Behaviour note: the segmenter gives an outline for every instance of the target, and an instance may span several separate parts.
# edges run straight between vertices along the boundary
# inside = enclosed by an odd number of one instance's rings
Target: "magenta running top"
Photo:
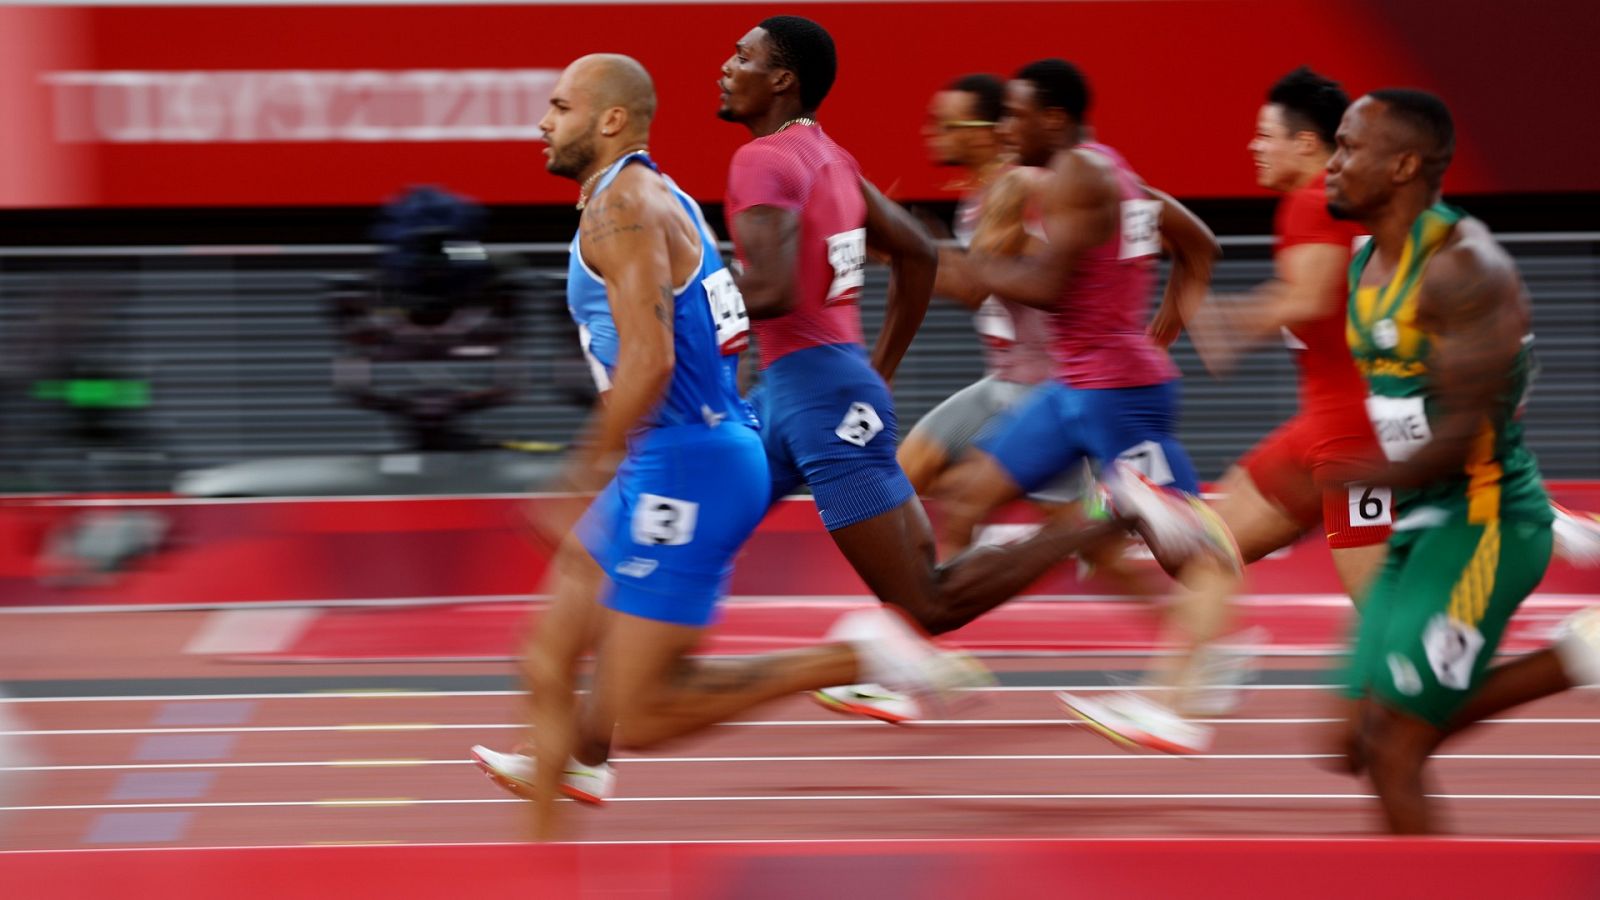
[[[1077,261],[1052,318],[1055,375],[1063,382],[1080,390],[1147,386],[1177,379],[1180,373],[1167,354],[1145,334],[1161,246],[1159,230],[1161,202],[1151,198],[1121,155],[1104,144],[1086,143],[1077,148],[1101,155],[1114,164],[1121,198],[1118,229],[1110,240],[1085,252]]]
[[[796,305],[789,314],[752,321],[762,369],[788,353],[819,345],[862,343],[858,303],[864,279],[866,207],[858,162],[815,125],[795,125],[742,145],[731,160],[725,209],[739,264],[749,266],[734,222],[739,213],[754,207],[769,206],[797,213],[799,220]]]
[[[987,373],[999,380],[1022,384],[1035,384],[1047,380],[1053,372],[1050,344],[1049,312],[990,295],[974,313],[974,327],[984,349]],[[970,244],[976,230],[988,190],[987,185],[968,193],[958,204],[953,232],[963,246]]]

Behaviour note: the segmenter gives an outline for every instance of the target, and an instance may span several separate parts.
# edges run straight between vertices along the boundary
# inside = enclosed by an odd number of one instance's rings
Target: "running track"
[[[495,790],[465,759],[474,742],[503,748],[517,741],[518,699],[503,662],[274,663],[183,653],[213,621],[203,612],[6,615],[0,653],[14,695],[7,737],[24,740],[33,760],[7,759],[4,840],[8,850],[88,852],[130,848],[303,848],[322,845],[469,845],[493,853],[524,835],[524,805]],[[605,809],[569,808],[572,841],[648,847],[659,842],[758,842],[791,854],[817,841],[912,841],[916,848],[940,848],[944,839],[999,839],[1009,852],[1024,852],[1026,838],[1346,838],[1376,833],[1375,807],[1361,782],[1329,772],[1318,732],[1329,721],[1331,660],[1319,655],[1272,655],[1237,713],[1220,720],[1213,752],[1193,759],[1121,751],[1057,713],[1051,691],[1108,685],[1145,665],[1140,650],[994,659],[1001,685],[971,693],[943,719],[903,729],[838,717],[796,697],[658,753],[620,759],[619,798]],[[1448,746],[1432,772],[1451,830],[1461,835],[1567,841],[1588,838],[1600,827],[1600,693],[1580,690],[1519,710]],[[64,872],[63,857],[9,852],[0,865],[49,862],[49,872]],[[1591,845],[1580,845],[1600,887],[1600,852]],[[1310,853],[1338,845],[1305,844]]]

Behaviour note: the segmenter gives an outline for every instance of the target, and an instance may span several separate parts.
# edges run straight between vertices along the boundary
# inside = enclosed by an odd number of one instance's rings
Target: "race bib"
[[[640,496],[631,523],[632,538],[635,544],[672,546],[686,544],[693,540],[698,514],[698,504],[692,501],[682,500],[643,492]]]
[[[830,236],[826,239],[828,260],[833,272],[833,278],[826,295],[825,306],[857,302],[864,283],[864,268],[866,252],[866,230],[862,228]]]
[[[1432,439],[1422,396],[1400,398],[1369,395],[1366,401],[1367,410],[1376,434],[1387,458],[1391,461],[1402,461],[1410,458]]]
[[[974,327],[978,334],[989,341],[1010,344],[1016,342],[1016,325],[1011,313],[1002,302],[992,296],[983,301],[974,316]]]
[[[859,401],[851,404],[847,413],[836,428],[836,435],[845,441],[859,447],[865,447],[873,438],[884,430],[884,422],[871,404]]]
[[[1387,487],[1360,485],[1351,485],[1348,489],[1348,521],[1354,527],[1385,526],[1392,524],[1392,490]]]
[[[742,296],[728,269],[722,268],[702,280],[716,332],[715,336],[721,352],[725,355],[738,354],[748,346],[749,318]]]
[[[1439,613],[1426,626],[1423,638],[1425,654],[1439,684],[1454,690],[1466,690],[1470,685],[1477,657],[1484,644],[1484,638],[1476,628]]]
[[[1155,200],[1128,200],[1121,203],[1121,240],[1120,259],[1129,259],[1160,254],[1161,248],[1159,226],[1162,202]]]
[[[591,351],[592,335],[587,325],[579,323],[579,338],[583,354],[589,367],[591,376],[596,386],[597,391],[602,394],[610,390],[611,384],[608,374],[604,365]]]
[[[1161,445],[1153,441],[1145,441],[1126,450],[1118,455],[1119,460],[1126,462],[1152,483],[1159,486],[1172,484],[1175,480],[1169,463]]]

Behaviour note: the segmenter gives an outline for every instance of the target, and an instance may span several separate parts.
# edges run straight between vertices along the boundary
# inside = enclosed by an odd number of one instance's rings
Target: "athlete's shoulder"
[[[1422,277],[1422,293],[1435,304],[1454,306],[1521,299],[1521,280],[1513,259],[1481,221],[1468,217],[1456,223],[1451,234],[1429,260]]]
[[[1066,152],[1058,153],[1052,162],[1045,186],[1054,196],[1075,205],[1087,205],[1116,202],[1121,196],[1118,162],[1103,153],[1082,148],[1074,148]]]

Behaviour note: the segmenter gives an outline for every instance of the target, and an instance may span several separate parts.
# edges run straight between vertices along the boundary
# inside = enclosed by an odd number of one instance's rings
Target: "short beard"
[[[1337,220],[1348,221],[1358,221],[1358,212],[1345,203],[1329,200],[1326,204],[1327,211],[1331,217]]]
[[[732,123],[738,123],[740,120],[732,110],[726,106],[722,106],[718,110],[716,115],[720,120]]]
[[[575,139],[559,149],[554,148],[546,170],[555,175],[576,180],[580,174],[592,165],[596,158],[596,152],[594,135],[592,130],[583,137]]]

